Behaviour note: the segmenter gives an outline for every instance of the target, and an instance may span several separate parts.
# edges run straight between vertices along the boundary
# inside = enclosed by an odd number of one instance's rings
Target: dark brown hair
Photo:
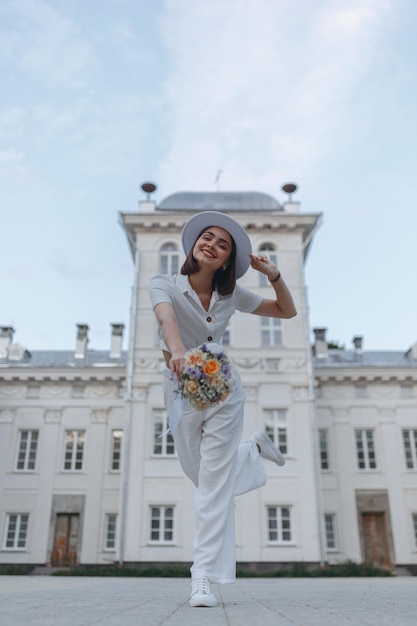
[[[236,252],[236,245],[233,237],[231,237],[232,247],[230,255],[228,260],[226,269],[219,268],[214,274],[212,284],[212,289],[217,290],[220,295],[230,295],[236,287],[236,272],[235,268]],[[200,268],[198,262],[193,255],[193,251],[196,243],[203,233],[207,231],[210,227],[210,225],[201,231],[191,248],[184,263],[181,268],[181,274],[188,276],[198,272]]]

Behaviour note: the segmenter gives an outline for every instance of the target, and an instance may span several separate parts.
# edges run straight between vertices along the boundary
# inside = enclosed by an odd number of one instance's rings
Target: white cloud
[[[21,0],[10,2],[2,7],[3,27],[0,37],[0,46],[7,58],[36,79],[41,79],[51,86],[64,86],[68,88],[79,88],[85,85],[90,71],[95,62],[95,57],[92,45],[83,35],[76,24],[49,3],[39,0]]]
[[[13,138],[14,140],[19,139],[23,136],[24,123],[28,114],[26,108],[20,105],[5,107],[0,110],[0,139],[8,139]]]
[[[287,7],[275,1],[233,0],[226,3],[217,0],[210,2],[200,0],[191,4],[176,0],[169,0],[161,26],[172,64],[172,72],[166,91],[172,113],[171,149],[158,174],[169,188],[209,188],[218,168],[225,170],[222,180],[226,188],[261,188],[272,180],[275,188],[279,177],[302,176],[312,169],[319,158],[328,153],[335,140],[334,129],[346,115],[348,90],[368,71],[372,58],[374,41],[379,35],[387,13],[393,4],[387,0],[352,0],[343,3],[330,0],[318,3],[315,9],[299,1],[292,17],[295,26],[298,12],[304,9],[311,12],[298,31],[286,28],[288,22]]]
[[[24,153],[21,151],[14,148],[10,148],[8,149],[0,150],[0,163],[3,167],[11,166],[22,163],[24,159]]]

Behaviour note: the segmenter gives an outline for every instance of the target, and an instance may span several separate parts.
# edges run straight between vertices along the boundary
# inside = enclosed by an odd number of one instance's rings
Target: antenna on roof
[[[157,188],[157,187],[154,183],[148,182],[146,182],[141,185],[141,189],[147,194],[147,201],[151,200],[150,199],[150,194],[154,192]]]
[[[220,189],[220,178],[223,172],[223,170],[217,170],[217,172],[214,180],[214,184],[217,185],[217,191],[221,190]]]
[[[283,191],[288,194],[288,202],[292,203],[292,195],[297,189],[297,185],[293,183],[287,183],[282,186],[282,191]]]

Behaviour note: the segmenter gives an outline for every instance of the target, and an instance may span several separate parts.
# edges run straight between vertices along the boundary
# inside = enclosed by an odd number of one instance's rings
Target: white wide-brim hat
[[[244,228],[233,218],[223,213],[216,211],[203,211],[192,216],[185,224],[182,230],[182,246],[187,256],[199,236],[204,229],[212,226],[216,226],[222,228],[228,232],[234,240],[236,247],[236,256],[235,267],[237,279],[243,276],[247,271],[250,265],[250,260],[249,256],[252,252],[252,248],[250,239]]]

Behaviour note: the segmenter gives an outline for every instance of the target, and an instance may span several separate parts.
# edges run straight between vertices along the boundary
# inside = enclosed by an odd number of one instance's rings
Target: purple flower
[[[231,370],[230,365],[229,363],[223,363],[221,367],[221,371],[224,376],[228,378],[230,377]]]

